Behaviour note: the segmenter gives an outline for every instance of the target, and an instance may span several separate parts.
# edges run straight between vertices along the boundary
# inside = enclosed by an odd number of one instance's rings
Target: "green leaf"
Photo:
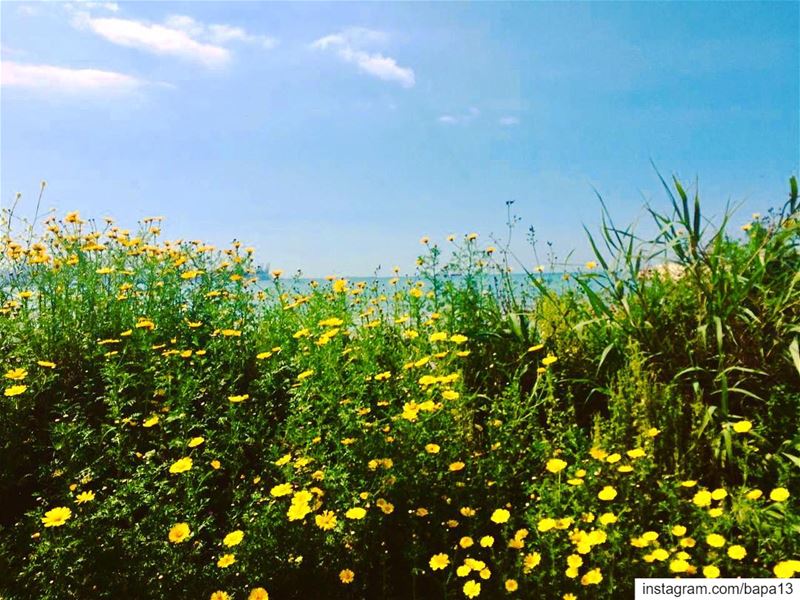
[[[790,354],[794,363],[795,367],[800,374],[800,345],[796,336],[791,343],[789,347]]]

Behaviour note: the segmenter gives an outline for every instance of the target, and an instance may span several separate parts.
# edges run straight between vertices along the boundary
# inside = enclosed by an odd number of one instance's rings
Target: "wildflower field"
[[[6,210],[0,235],[0,599],[279,599],[620,598],[632,596],[633,580],[638,577],[792,577],[800,572],[800,206],[793,178],[788,200],[777,198],[773,211],[745,222],[727,217],[712,225],[676,180],[665,186],[665,209],[649,211],[657,234],[644,239],[603,212],[601,229],[587,239],[597,258],[556,283],[546,273],[563,269],[527,265],[525,287],[512,285],[508,267],[517,267],[510,249],[470,234],[424,241],[417,272],[382,283],[332,277],[302,284],[277,270],[258,278],[252,251],[237,242],[222,251],[198,241],[164,241],[158,219],[145,220],[134,231],[73,213],[25,228]],[[674,269],[653,268],[669,260]]]

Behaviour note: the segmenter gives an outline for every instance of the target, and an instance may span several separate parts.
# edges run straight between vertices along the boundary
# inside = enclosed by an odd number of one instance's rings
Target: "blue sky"
[[[378,267],[411,269],[423,234],[443,243],[449,233],[480,232],[482,240],[504,235],[505,200],[513,200],[523,226],[533,225],[541,242],[551,241],[561,258],[573,249],[575,263],[590,257],[581,225],[596,226],[600,210],[592,188],[599,190],[620,222],[638,217],[645,200],[663,208],[666,200],[649,161],[691,183],[698,177],[708,212],[718,215],[727,201],[743,203],[738,220],[782,202],[800,160],[800,4],[735,2],[515,3],[368,3],[143,2],[3,3],[2,10],[2,68],[0,197],[4,206],[22,191],[24,211],[32,208],[40,180],[48,180],[44,205],[96,217],[110,215],[128,227],[144,216],[165,215],[168,238],[201,238],[220,245],[237,238],[256,247],[259,263],[310,274],[367,275]],[[515,246],[528,265],[535,264],[520,228]]]

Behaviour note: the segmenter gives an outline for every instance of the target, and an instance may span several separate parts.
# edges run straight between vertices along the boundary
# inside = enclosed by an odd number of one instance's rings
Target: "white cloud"
[[[394,58],[386,56],[378,52],[369,52],[363,49],[365,45],[384,43],[388,36],[383,32],[361,28],[352,28],[337,33],[328,35],[318,39],[311,44],[312,49],[321,50],[333,50],[341,60],[356,65],[361,71],[385,81],[397,82],[404,87],[409,88],[415,86],[415,75],[413,69],[400,66]]]
[[[165,19],[165,25],[172,28],[182,30],[194,38],[203,39],[214,44],[223,45],[229,42],[243,42],[261,46],[267,49],[274,48],[278,43],[278,39],[268,36],[251,34],[242,28],[225,24],[216,24],[206,25],[186,15],[171,15]]]
[[[231,54],[229,50],[223,47],[199,42],[182,30],[156,24],[149,24],[134,20],[117,18],[94,18],[84,12],[76,18],[75,24],[80,27],[85,27],[114,44],[134,48],[161,55],[171,55],[203,64],[208,67],[221,67],[229,62]]]
[[[504,116],[499,119],[498,123],[503,126],[514,126],[519,124],[520,122],[519,118],[511,116]]]
[[[76,7],[85,8],[100,6],[110,10],[109,3],[82,2],[70,5],[70,9],[73,13],[73,25],[79,28],[90,30],[114,44],[133,48],[160,55],[169,55],[199,63],[210,68],[224,67],[231,60],[232,52],[226,45],[232,42],[240,42],[258,45],[268,49],[275,47],[279,41],[269,36],[252,34],[239,27],[223,24],[206,25],[187,15],[172,15],[166,18],[162,24],[151,23],[118,17],[95,17],[85,10],[76,10]]]
[[[213,24],[208,26],[208,33],[209,37],[213,42],[221,44],[231,41],[238,41],[260,45],[268,50],[274,47],[278,44],[277,39],[269,36],[249,34],[244,29],[233,26],[221,24]]]
[[[31,64],[23,64],[12,61],[3,60],[0,64],[0,84],[4,87],[17,87],[61,91],[72,93],[122,93],[132,91],[147,83],[142,80],[132,76],[117,72],[94,69],[76,69],[51,65]]]
[[[450,114],[446,114],[439,116],[437,120],[441,123],[449,125],[453,125],[467,123],[477,118],[480,114],[480,110],[475,107],[470,107],[466,113],[458,115]]]
[[[92,9],[98,9],[105,10],[115,13],[119,11],[119,5],[115,2],[103,2],[85,1],[79,2],[79,6]]]
[[[188,15],[170,15],[165,19],[164,24],[171,28],[181,30],[194,37],[202,35],[204,31],[204,25]]]
[[[16,10],[19,15],[32,17],[35,16],[39,16],[41,13],[41,7],[37,5],[26,4],[18,5]]]

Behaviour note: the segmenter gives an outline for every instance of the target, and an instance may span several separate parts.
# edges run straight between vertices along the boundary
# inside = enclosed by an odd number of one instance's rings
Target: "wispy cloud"
[[[498,122],[501,126],[509,127],[510,126],[515,126],[520,123],[520,119],[516,117],[512,116],[504,116],[499,119]]]
[[[438,122],[448,125],[454,125],[467,123],[477,118],[480,114],[480,110],[475,107],[470,107],[468,111],[462,114],[444,114],[438,117]]]
[[[81,13],[73,20],[77,27],[88,29],[112,43],[161,55],[171,55],[195,62],[211,68],[226,66],[232,53],[224,47],[198,42],[183,30],[156,24],[150,24],[130,19],[114,18],[95,18],[86,13]]]
[[[51,65],[35,64],[23,64],[12,61],[3,60],[0,66],[0,84],[4,87],[16,87],[73,93],[123,93],[133,91],[148,83],[138,78],[117,72],[94,69],[76,69]]]
[[[267,49],[271,49],[278,45],[278,40],[271,36],[251,34],[242,28],[226,24],[216,24],[206,25],[186,15],[171,15],[165,21],[165,25],[185,32],[194,38],[198,38],[216,44],[222,45],[232,42],[242,42],[261,46]]]
[[[96,9],[105,10],[115,13],[119,11],[119,5],[115,2],[107,2],[85,1],[81,1],[76,5],[89,9]]]
[[[200,64],[209,68],[221,68],[228,64],[232,56],[231,50],[226,46],[232,42],[255,44],[268,49],[277,45],[277,40],[269,36],[251,34],[242,28],[225,24],[215,24],[207,25],[185,15],[171,15],[162,24],[117,17],[96,17],[86,11],[74,9],[77,5],[81,9],[92,3],[71,4],[73,11],[73,24],[80,29],[89,30],[110,42],[122,46],[134,48],[154,54],[173,56]]]
[[[19,4],[16,9],[17,14],[28,17],[33,17],[38,16],[42,13],[41,9],[41,5],[31,4]]]
[[[363,49],[364,46],[385,43],[388,36],[383,32],[361,28],[352,28],[320,38],[311,44],[312,49],[327,51],[334,51],[339,58],[348,63],[355,64],[361,71],[385,81],[397,82],[404,87],[409,88],[415,86],[415,75],[412,68],[400,66],[394,58],[386,56],[378,52],[371,52]]]

